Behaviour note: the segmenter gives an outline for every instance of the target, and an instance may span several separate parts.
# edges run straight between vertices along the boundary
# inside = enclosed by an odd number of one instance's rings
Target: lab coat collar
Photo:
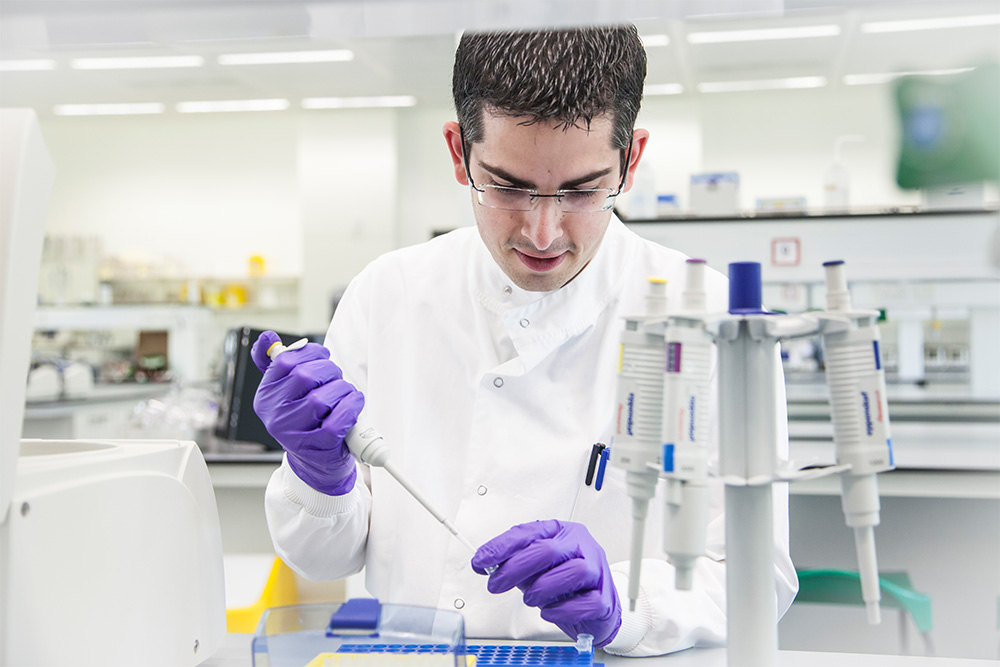
[[[548,354],[567,340],[582,333],[592,326],[602,311],[617,299],[622,287],[625,271],[635,250],[632,236],[618,217],[612,216],[598,251],[587,266],[566,286],[550,292],[530,292],[517,287],[498,266],[480,238],[470,264],[470,287],[474,298],[483,308],[504,319],[506,333],[510,336],[525,371],[529,370]]]

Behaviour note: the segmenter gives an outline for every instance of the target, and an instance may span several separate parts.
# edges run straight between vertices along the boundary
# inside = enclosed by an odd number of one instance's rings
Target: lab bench
[[[782,650],[778,652],[777,667],[841,667],[845,665],[864,667],[994,667],[997,661],[972,659],[964,660],[916,656],[881,655]],[[708,649],[691,649],[667,655],[644,658],[631,658],[608,655],[597,651],[595,662],[602,663],[607,667],[625,667],[629,665],[676,667],[728,667],[726,649]],[[220,649],[210,658],[202,663],[202,667],[248,667],[252,666],[251,647],[253,634],[232,634],[226,636]],[[525,645],[525,642],[508,642],[489,640],[490,644],[507,645]],[[467,639],[468,644],[477,640]]]
[[[1000,470],[919,470],[899,469],[878,476],[883,518],[875,533],[881,570],[908,572],[915,588],[931,597],[935,624],[933,635],[939,656],[997,657],[998,641],[997,595],[1000,591]],[[208,454],[207,458],[216,493],[225,553],[270,553],[272,548],[263,512],[264,487],[281,460],[279,451],[250,455]],[[797,568],[857,569],[852,532],[844,524],[838,478],[828,477],[789,485],[790,553]],[[891,654],[899,651],[895,613],[888,611],[882,626],[868,626],[863,614],[850,615],[847,610],[795,605],[778,626],[781,648],[841,650]],[[793,656],[785,664],[866,664],[853,661],[820,663]],[[678,655],[669,664],[726,664],[722,658],[717,662],[678,662]],[[871,664],[899,665],[944,664],[915,662],[897,663],[884,661]],[[815,627],[837,628],[838,632],[815,633]]]

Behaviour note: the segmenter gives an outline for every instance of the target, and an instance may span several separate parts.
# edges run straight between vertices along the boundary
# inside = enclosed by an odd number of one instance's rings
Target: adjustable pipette
[[[625,329],[622,333],[617,382],[617,429],[611,450],[611,463],[626,471],[627,491],[632,501],[632,516],[633,520],[629,577],[629,607],[633,612],[638,597],[645,528],[649,501],[655,494],[659,471],[662,466],[661,429],[663,401],[663,370],[665,362],[665,352],[663,334],[649,329],[644,325],[664,319],[666,308],[666,280],[650,278],[645,315],[625,317]]]
[[[345,439],[348,449],[360,462],[373,466],[384,468],[395,480],[456,538],[472,552],[476,553],[476,547],[465,537],[456,528],[442,513],[435,509],[428,499],[414,487],[394,465],[389,462],[389,450],[381,435],[373,428],[363,423],[359,416],[358,423],[349,431]],[[287,346],[282,345],[280,341],[274,343],[267,351],[268,356],[273,360],[283,352],[301,348],[307,343],[308,339],[301,339]]]
[[[847,525],[854,529],[860,579],[869,622],[875,624],[880,622],[880,588],[873,529],[879,522],[880,507],[876,474],[893,468],[884,371],[881,364],[876,311],[853,311],[842,261],[826,262],[827,313],[845,316],[849,321],[849,330],[823,335],[837,464],[850,464],[850,469],[841,473],[842,505]]]
[[[711,390],[711,366],[714,343],[704,324],[706,297],[704,289],[705,264],[704,260],[688,259],[686,266],[687,272],[681,312],[671,315],[664,334],[667,353],[664,380],[663,436],[664,448],[664,469],[667,480],[667,491],[663,546],[675,571],[675,589],[690,590],[693,584],[693,572],[697,558],[704,555],[709,502],[708,483],[708,440],[712,399]]]

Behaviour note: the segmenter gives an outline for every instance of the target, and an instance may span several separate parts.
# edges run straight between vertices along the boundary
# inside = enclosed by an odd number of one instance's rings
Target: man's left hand
[[[479,574],[486,574],[486,567],[499,566],[490,576],[487,587],[491,593],[503,593],[516,586],[522,591],[525,604],[540,608],[542,618],[554,624],[574,640],[580,632],[593,635],[595,648],[603,647],[613,640],[621,625],[621,606],[605,553],[583,524],[548,520],[517,525],[481,546],[472,559],[472,566]]]

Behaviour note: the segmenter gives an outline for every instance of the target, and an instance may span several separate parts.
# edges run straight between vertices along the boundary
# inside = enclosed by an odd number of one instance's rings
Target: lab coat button
[[[527,319],[521,319],[519,323],[522,328],[526,328],[530,325],[530,321]]]
[[[513,292],[511,286],[507,285],[505,285],[503,289],[504,294],[509,295]]]
[[[503,379],[499,377],[498,377],[494,379],[493,383],[495,387],[499,388],[503,386]]]
[[[456,598],[454,602],[454,606],[456,609],[460,609],[464,608],[465,604],[465,601],[461,598]]]
[[[478,495],[483,496],[486,494],[488,490],[486,486],[482,485],[480,485],[477,489],[477,491]]]

